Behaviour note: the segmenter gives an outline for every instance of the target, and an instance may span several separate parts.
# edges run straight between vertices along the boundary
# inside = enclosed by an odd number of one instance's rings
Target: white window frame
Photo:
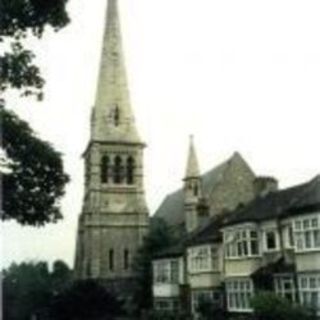
[[[179,308],[179,302],[178,298],[156,298],[154,302],[154,306],[155,310],[162,312],[173,312],[178,310]],[[164,306],[165,303],[167,305],[165,306]],[[163,305],[162,307],[161,304],[163,304]]]
[[[260,235],[257,228],[251,227],[242,227],[244,228],[239,228],[231,230],[224,231],[224,243],[225,259],[244,259],[252,257],[260,257],[261,255],[260,239]],[[257,253],[252,253],[252,243],[254,242],[256,243]],[[252,233],[255,233],[256,237],[252,237]]]
[[[293,224],[294,231],[295,247],[295,252],[301,252],[320,251],[320,212],[319,214],[301,217],[294,219]]]
[[[274,285],[276,294],[292,302],[296,302],[297,291],[294,278],[292,274],[284,274],[280,275],[276,275],[274,278]],[[289,287],[286,286],[290,285],[289,286]],[[287,297],[291,296],[290,297],[290,298]]]
[[[264,251],[267,252],[274,252],[279,250],[279,235],[277,229],[273,228],[269,228],[271,229],[266,229],[263,231],[263,235]],[[271,233],[274,235],[275,247],[276,248],[268,248],[268,241],[267,236],[270,232]]]
[[[188,269],[190,273],[195,273],[208,272],[219,271],[219,248],[214,245],[206,245],[202,246],[192,247],[188,249]]]
[[[295,247],[295,239],[293,223],[292,222],[285,228],[286,236],[286,248],[290,249],[294,249]]]
[[[250,300],[254,295],[254,287],[252,279],[248,278],[238,278],[234,279],[228,279],[226,282],[227,306],[228,311],[233,312],[252,312],[252,308],[250,306]]]
[[[210,303],[220,305],[222,300],[222,295],[221,291],[212,289],[200,289],[192,291],[191,296],[192,312],[197,314],[197,310],[201,299],[205,298],[204,299]],[[217,299],[217,294],[219,297],[219,299]]]
[[[162,260],[157,260],[153,262],[153,282],[156,284],[179,284],[180,268],[179,259],[160,259]]]
[[[315,307],[319,315],[320,311],[320,272],[316,273],[300,274],[298,276],[298,281],[299,295],[301,304],[307,307]],[[313,303],[316,302],[316,305]]]

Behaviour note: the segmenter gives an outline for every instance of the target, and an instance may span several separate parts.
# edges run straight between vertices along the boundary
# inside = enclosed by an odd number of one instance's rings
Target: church
[[[320,211],[319,176],[307,184],[279,191],[277,179],[256,175],[242,156],[236,151],[229,159],[202,175],[193,139],[191,137],[185,175],[182,179],[182,188],[167,196],[153,216],[165,221],[180,240],[175,245],[155,254],[153,265],[153,296],[155,309],[162,312],[178,312],[185,311],[197,317],[200,304],[204,299],[229,312],[241,313],[251,312],[249,300],[261,283],[255,281],[257,275],[268,271],[269,283],[277,294],[286,294],[281,288],[290,283],[293,302],[300,295],[304,299],[303,279],[320,279],[318,262],[320,258]],[[148,232],[151,220],[145,197],[143,154],[146,147],[137,130],[129,93],[122,42],[117,0],[108,0],[105,28],[95,102],[91,117],[91,133],[89,142],[83,156],[85,163],[85,189],[82,211],[79,217],[76,246],[75,265],[75,278],[80,279],[96,279],[123,301],[129,304],[133,297],[135,274],[133,266],[134,259]],[[305,236],[310,230],[302,230],[304,223],[309,227],[313,222],[312,243]],[[320,285],[317,296],[320,302]],[[315,307],[320,312],[320,304]]]
[[[92,111],[90,140],[83,156],[85,163],[85,191],[82,211],[79,218],[76,249],[75,268],[75,278],[80,279],[97,279],[117,295],[126,300],[130,298],[125,295],[130,295],[130,289],[133,285],[133,276],[132,263],[135,255],[148,229],[149,219],[149,214],[145,198],[143,182],[143,154],[145,146],[138,133],[135,123],[134,115],[131,107],[121,40],[121,35],[117,4],[117,0],[109,0],[108,4],[102,51],[95,104]]]

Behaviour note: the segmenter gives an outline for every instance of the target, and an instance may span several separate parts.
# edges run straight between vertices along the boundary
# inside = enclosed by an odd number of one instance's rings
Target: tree
[[[26,49],[24,40],[28,37],[41,38],[46,28],[50,26],[55,30],[59,30],[68,24],[69,20],[66,10],[67,0],[0,0],[0,7],[1,16],[0,23],[0,42],[6,49],[0,56],[0,93],[1,147],[4,151],[6,162],[2,157],[1,162],[2,168],[5,161],[8,173],[1,176],[3,203],[0,204],[1,214],[0,218],[4,220],[15,219],[18,223],[40,226],[50,222],[55,222],[62,218],[59,208],[59,201],[63,195],[65,186],[68,181],[68,176],[64,173],[61,154],[53,149],[51,145],[37,137],[27,123],[23,121],[15,114],[5,109],[4,92],[13,89],[19,90],[22,96],[35,95],[41,100],[44,82],[39,69],[34,63],[35,54],[30,50]]]
[[[30,263],[12,264],[8,269],[3,271],[3,279],[2,283],[3,287],[3,316],[4,320],[19,320],[30,319],[32,315],[42,314],[46,313],[50,304],[52,297],[63,289],[71,280],[71,271],[65,263],[61,261],[55,261],[52,273],[49,271],[48,264],[44,262]]]
[[[93,280],[81,280],[73,283],[72,285],[62,292],[55,296],[50,309],[50,314],[54,320],[60,320],[110,320],[120,313],[121,309],[120,305],[116,299],[112,295],[108,293],[104,287]]]
[[[153,218],[150,227],[148,235],[144,239],[143,245],[138,252],[134,265],[134,268],[137,276],[136,285],[136,291],[134,295],[134,302],[137,309],[137,312],[141,312],[143,310],[148,310],[152,308],[152,259],[155,253],[173,244],[174,242],[174,238],[168,226],[165,221],[161,219]]]
[[[69,18],[66,9],[66,4],[68,0],[52,0],[48,1],[38,0],[1,0],[0,5],[1,18],[0,21],[0,42],[5,43],[8,48],[0,57],[0,93],[10,88],[20,90],[23,95],[35,94],[38,98],[42,98],[42,89],[44,85],[44,80],[41,75],[39,68],[34,63],[35,54],[30,50],[25,48],[25,44],[23,40],[28,36],[33,35],[34,37],[41,38],[47,26],[53,27],[56,31],[66,26],[69,22]]]
[[[61,155],[57,152],[47,143],[38,139],[26,122],[21,121],[11,112],[1,109],[0,114],[2,119],[3,131],[3,147],[10,161],[8,165],[10,173],[3,175],[3,207],[2,220],[15,219],[21,224],[38,225],[42,225],[48,222],[54,222],[61,218],[61,214],[59,208],[59,201],[64,194],[64,187],[69,178],[63,171],[63,166]]]
[[[303,307],[293,303],[288,300],[284,298],[280,297],[272,292],[266,292],[261,292],[254,296],[255,297],[251,300],[251,304],[254,310],[254,315],[256,320],[275,320],[273,319],[282,320],[310,320],[315,319],[313,313],[309,310]]]

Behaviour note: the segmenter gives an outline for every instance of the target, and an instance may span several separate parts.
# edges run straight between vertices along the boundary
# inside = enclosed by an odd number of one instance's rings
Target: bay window
[[[252,280],[247,278],[242,278],[244,279],[239,279],[227,280],[226,285],[227,298],[227,302],[228,310],[232,312],[248,312],[252,311],[250,305],[250,301],[253,296],[253,285]]]
[[[320,213],[317,216],[295,219],[294,224],[295,243],[295,247],[297,252],[301,251],[316,250],[320,250]]]
[[[153,267],[154,279],[154,283],[178,283],[179,281],[179,263],[178,259],[167,259],[163,260],[159,260],[154,262]]]
[[[311,274],[299,275],[298,278],[298,282],[300,298],[301,303],[307,307],[309,307],[313,308],[319,312],[320,310],[320,273],[315,273],[317,274]]]
[[[220,291],[219,290],[201,289],[202,290],[197,290],[192,292],[192,308],[193,312],[198,312],[201,307],[201,304],[209,304],[213,305],[220,306],[222,302],[222,296]]]
[[[210,245],[205,245],[207,246],[202,246],[190,248],[188,251],[189,261],[189,271],[194,273],[195,272],[215,271],[219,269],[219,264],[218,266],[219,261],[218,256],[218,248]]]
[[[224,239],[225,249],[225,253],[227,258],[239,258],[244,257],[257,256],[260,254],[259,243],[258,232],[253,229],[241,229],[237,230],[231,231],[225,233]]]
[[[289,275],[286,276],[284,275],[280,276],[275,277],[274,281],[275,287],[275,292],[280,296],[292,302],[296,302],[296,290],[293,276]]]

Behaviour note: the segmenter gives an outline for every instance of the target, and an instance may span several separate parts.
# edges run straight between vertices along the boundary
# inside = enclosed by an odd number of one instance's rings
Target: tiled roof
[[[306,183],[300,185],[270,193],[263,197],[259,197],[257,198],[247,205],[241,208],[237,209],[232,213],[228,217],[224,223],[224,225],[231,225],[246,222],[256,222],[279,217],[284,217],[291,214],[307,212],[320,209],[320,176],[317,177]]]
[[[225,219],[226,215],[226,213],[224,214],[218,215],[213,217],[209,220],[207,224],[194,231],[189,237],[187,243],[188,246],[200,245],[206,243],[210,243],[221,242],[222,240],[222,234],[220,230]]]

